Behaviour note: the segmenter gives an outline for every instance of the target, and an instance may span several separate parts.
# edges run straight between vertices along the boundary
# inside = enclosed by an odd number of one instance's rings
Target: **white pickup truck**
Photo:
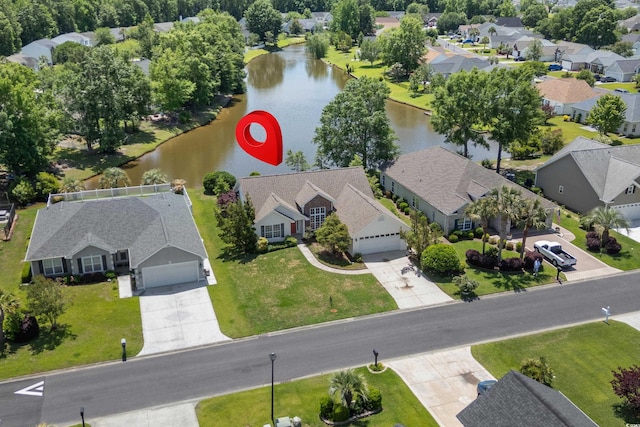
[[[555,242],[541,240],[534,243],[534,248],[536,252],[540,253],[544,256],[556,267],[568,267],[576,264],[576,258],[564,251],[559,243]]]

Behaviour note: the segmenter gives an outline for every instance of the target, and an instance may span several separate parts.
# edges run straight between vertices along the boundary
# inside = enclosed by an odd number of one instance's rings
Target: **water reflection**
[[[280,85],[283,81],[286,62],[282,56],[277,54],[269,54],[261,56],[259,61],[254,60],[247,65],[248,78],[247,79],[249,85],[256,89],[271,89]]]

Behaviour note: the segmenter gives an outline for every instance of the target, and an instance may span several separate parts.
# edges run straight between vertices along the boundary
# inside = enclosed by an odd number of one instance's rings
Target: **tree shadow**
[[[612,409],[615,416],[623,420],[627,425],[634,424],[640,424],[640,415],[631,407],[625,403],[620,403],[612,405]]]
[[[225,247],[222,251],[216,258],[224,262],[236,262],[242,264],[246,264],[251,262],[256,259],[258,255],[257,253],[245,254],[240,254],[234,251],[229,247]]]
[[[40,334],[38,338],[26,344],[30,347],[31,354],[34,355],[41,353],[44,351],[50,351],[55,349],[64,341],[68,339],[75,340],[78,336],[71,332],[71,328],[67,324],[57,325],[57,328],[52,331],[49,329],[41,329]]]
[[[71,148],[60,148],[57,152],[58,165],[65,165],[79,170],[92,169],[98,173],[115,164],[122,164],[134,159],[133,157],[125,155],[120,152],[106,155],[97,151],[90,154],[87,150],[79,150]],[[64,167],[62,173],[64,176]]]
[[[131,135],[131,136],[125,145],[129,145],[141,143],[142,144],[152,143],[156,140],[156,136],[154,132],[150,130],[144,129],[140,129]],[[168,128],[169,126],[158,124],[156,124],[155,127],[162,129]]]

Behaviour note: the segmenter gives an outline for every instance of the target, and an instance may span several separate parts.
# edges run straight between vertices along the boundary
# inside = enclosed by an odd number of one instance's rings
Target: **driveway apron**
[[[146,290],[139,298],[141,311],[144,345],[139,355],[146,355],[200,346],[230,340],[220,330],[206,286],[206,281],[175,285]]]
[[[368,269],[384,287],[395,300],[400,309],[422,307],[454,301],[436,285],[427,279],[409,260],[405,251],[391,251],[387,252],[363,255],[363,259]]]

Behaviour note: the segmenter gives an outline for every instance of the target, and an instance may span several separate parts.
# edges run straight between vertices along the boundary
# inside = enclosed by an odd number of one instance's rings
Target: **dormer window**
[[[626,190],[626,194],[634,194],[635,192],[635,184],[634,186],[633,184],[629,186]]]

